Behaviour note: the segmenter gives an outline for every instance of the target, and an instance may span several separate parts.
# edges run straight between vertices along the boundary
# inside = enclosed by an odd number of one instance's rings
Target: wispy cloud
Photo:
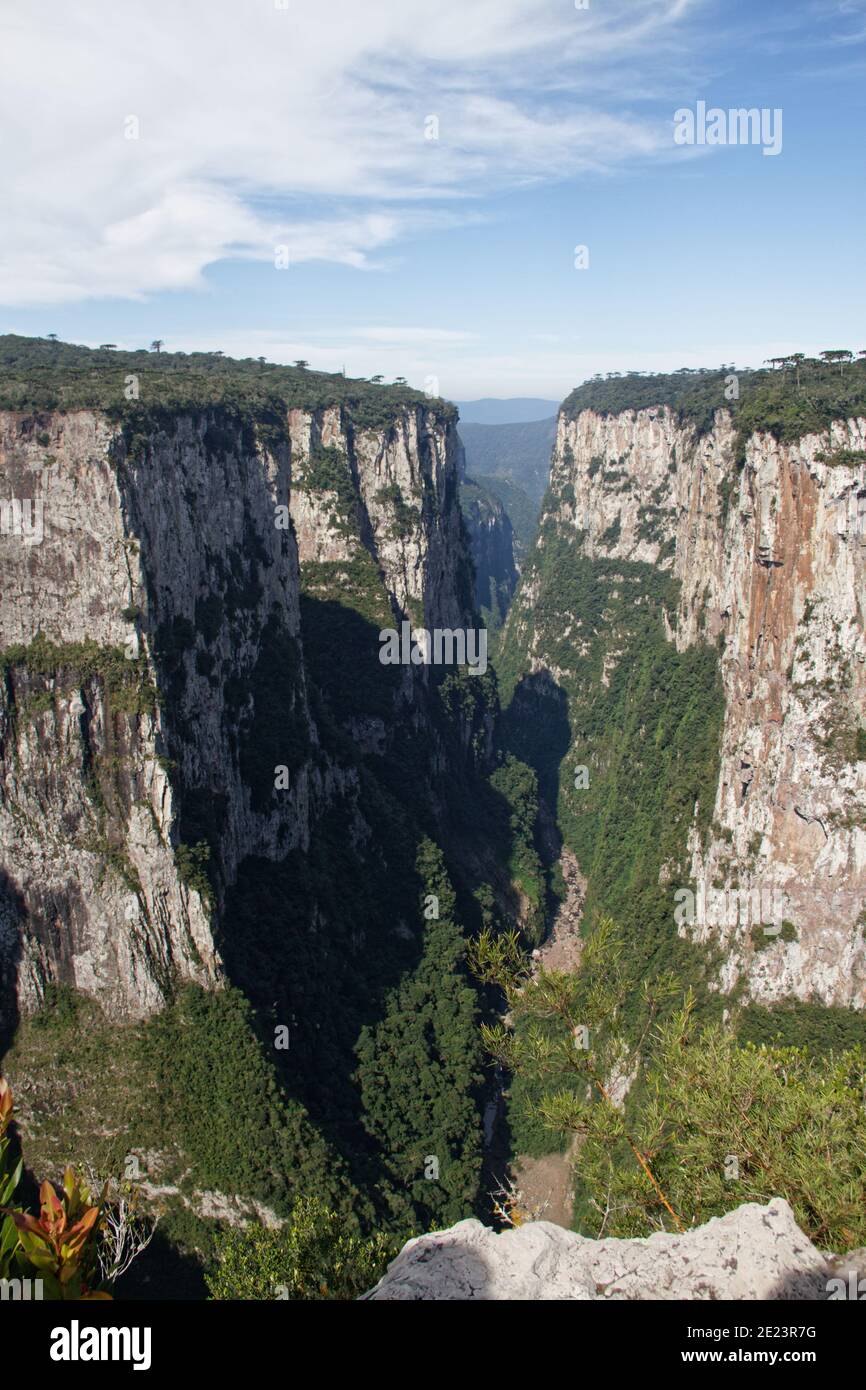
[[[362,5],[353,0],[292,0],[284,10],[273,0],[159,0],[135,8],[112,0],[32,0],[5,23],[0,59],[0,116],[4,154],[0,303],[66,303],[95,296],[140,297],[160,290],[196,287],[206,267],[228,257],[272,259],[276,245],[286,244],[293,262],[323,259],[363,268],[449,201],[451,222],[470,214],[464,205],[481,194],[672,154],[664,121],[636,113],[615,97],[617,73],[640,56],[643,80],[651,89],[663,83],[666,62],[682,59],[683,27],[703,0],[610,0],[582,12],[561,0],[417,0]],[[429,139],[431,115],[438,120],[438,139]]]

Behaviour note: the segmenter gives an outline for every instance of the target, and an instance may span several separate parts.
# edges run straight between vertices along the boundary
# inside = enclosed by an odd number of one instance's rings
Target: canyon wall
[[[519,593],[509,624],[527,670],[560,679],[553,644],[533,615],[541,593],[539,566],[563,539],[604,570],[616,585],[618,561],[631,576],[661,574],[676,579],[675,596],[663,614],[668,641],[680,653],[701,644],[717,651],[724,701],[719,767],[709,835],[690,832],[688,876],[661,880],[671,890],[690,887],[701,907],[692,923],[678,919],[680,934],[717,946],[721,953],[717,987],[766,1004],[792,997],[862,1007],[866,1002],[866,641],[866,421],[858,415],[786,444],[769,433],[753,432],[739,448],[734,419],[720,408],[710,429],[701,430],[666,405],[615,412],[563,409],[559,417],[550,484],[533,568]],[[609,686],[619,653],[608,651],[600,684]]]
[[[50,985],[68,985],[95,998],[109,1017],[137,1017],[156,1010],[178,979],[214,985],[224,974],[217,937],[225,897],[245,859],[280,860],[293,849],[307,850],[314,823],[337,796],[357,797],[358,773],[323,750],[309,703],[300,610],[301,570],[315,578],[329,565],[362,560],[384,623],[408,616],[432,626],[457,626],[467,619],[467,565],[457,495],[457,441],[452,420],[423,403],[398,408],[385,424],[359,425],[345,405],[289,409],[281,421],[263,423],[255,411],[170,410],[144,431],[122,425],[99,410],[0,413],[0,497],[38,505],[42,534],[25,534],[10,511],[0,537],[0,637],[5,673],[0,700],[0,1006],[7,1026],[40,1003]],[[403,700],[424,673],[404,672]]]

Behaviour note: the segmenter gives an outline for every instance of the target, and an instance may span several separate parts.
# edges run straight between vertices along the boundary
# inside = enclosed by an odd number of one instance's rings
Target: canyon
[[[700,1007],[749,1039],[781,1026],[862,1038],[866,983],[866,369],[850,366],[850,404],[789,424],[771,392],[796,400],[779,373],[744,377],[741,410],[726,401],[724,373],[586,383],[561,406],[535,541],[518,550],[506,505],[467,473],[455,407],[409,389],[202,355],[109,354],[10,337],[0,341],[0,496],[40,506],[42,537],[0,534],[0,1028],[30,1161],[50,1170],[77,1153],[102,1171],[134,1156],[152,1202],[173,1208],[165,1239],[201,1257],[210,1221],[279,1223],[310,1187],[362,1227],[445,1228],[483,1207],[495,1149],[519,1152],[526,1125],[482,1055],[476,1027],[498,1008],[465,969],[466,946],[483,931],[514,932],[543,961],[575,967],[598,915],[617,917],[627,933],[636,989],[670,968],[698,993]],[[382,633],[473,632],[489,627],[490,667],[381,661]],[[734,901],[737,912],[677,913],[685,891],[699,902]],[[784,919],[765,932],[761,902],[784,903]],[[130,369],[141,381],[137,402],[122,395]]]

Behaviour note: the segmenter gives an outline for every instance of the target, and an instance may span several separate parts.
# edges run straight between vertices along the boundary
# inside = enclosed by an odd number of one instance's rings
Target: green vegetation
[[[474,602],[484,625],[491,632],[497,632],[502,626],[518,577],[514,562],[513,537],[511,523],[500,501],[477,482],[465,477],[460,485],[460,503],[475,568]]]
[[[417,866],[423,890],[417,915],[424,921],[419,963],[387,997],[382,1022],[362,1030],[357,1046],[358,1066],[357,1079],[364,1115],[363,1124],[382,1154],[381,1180],[387,1186],[392,1215],[406,1227],[419,1218],[422,1230],[447,1225],[471,1213],[477,1199],[481,1159],[481,1127],[477,1096],[481,1083],[476,994],[460,965],[466,949],[456,916],[456,901],[439,849],[427,839],[419,847]]]
[[[46,1172],[60,1172],[70,1153],[87,1160],[103,1175],[123,1175],[127,1154],[153,1155],[154,1171],[146,1175],[166,1184],[176,1183],[188,1197],[197,1189],[214,1188],[223,1193],[261,1200],[284,1216],[300,1194],[317,1197],[348,1219],[354,1208],[364,1213],[337,1155],[313,1126],[302,1105],[286,1095],[275,1070],[273,1047],[261,1036],[250,1003],[234,988],[211,992],[185,985],[164,1011],[143,1022],[119,1024],[106,1018],[96,1004],[67,990],[56,991],[40,1012],[20,1024],[3,1066],[14,1087],[19,1077],[42,1077],[22,1119],[28,1142],[28,1163]]]
[[[790,1201],[800,1226],[820,1248],[839,1250],[861,1245],[866,1235],[866,1123],[861,1099],[866,1075],[866,1050],[853,1049],[816,1058],[804,1048],[741,1044],[720,1025],[699,1027],[690,995],[676,1003],[681,987],[672,974],[643,985],[644,1013],[654,1041],[647,1062],[642,1039],[629,1040],[620,1029],[622,1010],[635,986],[627,963],[631,940],[608,920],[600,924],[587,946],[577,975],[543,971],[531,977],[514,938],[483,933],[471,955],[478,977],[503,989],[512,1025],[484,1029],[487,1048],[510,1072],[528,1072],[544,1092],[534,1108],[553,1136],[574,1135],[580,1140],[577,1162],[577,1226],[585,1234],[633,1237],[659,1230],[684,1230],[750,1201],[763,1203],[779,1195]],[[612,1077],[632,1077],[644,1062],[642,1078],[621,1110],[615,1103]]]
[[[374,1286],[400,1248],[400,1242],[379,1233],[365,1239],[346,1231],[342,1218],[314,1199],[301,1198],[295,1206],[287,1223],[275,1230],[258,1226],[229,1230],[217,1242],[217,1266],[208,1280],[211,1297],[218,1299],[270,1300],[279,1299],[314,1301],[355,1299]]]
[[[767,949],[779,940],[789,943],[798,940],[799,934],[795,925],[788,920],[784,920],[779,931],[768,932],[763,925],[755,924],[751,930],[751,940],[754,950],[759,951]]]
[[[536,532],[540,508],[540,501],[533,500],[526,491],[507,478],[490,475],[476,475],[475,480],[477,484],[501,503],[513,529],[515,560],[520,561],[528,553]]]
[[[190,888],[198,892],[204,902],[209,905],[213,903],[213,892],[212,885],[208,872],[208,866],[211,856],[211,845],[204,840],[192,845],[180,843],[175,850],[174,857],[179,876],[182,882]]]
[[[674,374],[613,374],[586,382],[569,394],[561,410],[571,420],[587,408],[607,415],[668,405],[682,423],[691,423],[700,436],[712,429],[717,409],[731,410],[737,424],[739,453],[742,458],[746,439],[755,431],[772,433],[780,442],[794,442],[805,434],[825,432],[832,421],[866,414],[866,359],[840,364],[805,358],[800,354],[774,369],[736,371],[732,366],[711,370],[682,369]],[[726,396],[727,379],[734,372],[738,378],[739,396],[731,401]]]
[[[646,564],[589,559],[549,521],[525,573],[536,597],[531,612],[514,611],[500,662],[504,692],[512,694],[503,725],[507,747],[537,771],[542,797],[555,812],[562,837],[588,879],[585,919],[588,929],[598,915],[614,915],[630,936],[635,991],[626,1011],[632,1027],[640,1029],[639,983],[672,968],[697,989],[710,966],[707,952],[678,937],[673,914],[673,889],[659,883],[663,865],[670,884],[687,883],[686,837],[693,826],[703,835],[709,830],[718,772],[723,699],[716,652],[700,645],[679,652],[666,636],[662,614],[676,612],[676,581]],[[558,681],[525,673],[525,622],[535,627],[535,648],[559,674]],[[588,786],[581,785],[580,767],[587,769]]]
[[[529,944],[536,947],[543,939],[545,924],[545,880],[543,866],[535,843],[539,804],[537,774],[528,766],[509,753],[501,766],[494,770],[489,779],[491,787],[499,794],[508,812],[508,833],[500,838],[510,848],[508,867],[512,881],[526,900],[526,908],[522,916],[521,928]]]
[[[304,460],[292,483],[296,488],[316,493],[328,493],[334,496],[334,510],[330,518],[331,526],[345,535],[355,535],[358,528],[358,511],[360,503],[357,484],[351,472],[348,458],[334,445],[324,448],[320,446],[313,449],[308,458]]]
[[[817,461],[826,463],[831,466],[841,466],[857,468],[866,465],[866,450],[841,449],[835,450],[829,454],[823,453],[816,454]]]
[[[211,993],[188,985],[179,991],[175,1005],[151,1019],[142,1029],[138,1057],[143,1074],[152,1076],[155,1086],[151,1100],[152,1133],[176,1139],[188,1165],[184,1184],[262,1199],[279,1212],[286,1212],[295,1194],[316,1194],[346,1212],[351,1193],[340,1165],[297,1102],[288,1100],[280,1087],[274,1065],[260,1039],[250,1004],[236,988]]]
[[[14,700],[16,691],[24,690],[30,712],[50,708],[52,691],[57,688],[66,694],[95,680],[103,686],[109,709],[114,713],[133,715],[154,712],[157,696],[144,658],[129,659],[122,648],[102,646],[91,640],[55,645],[39,632],[29,644],[14,644],[0,651],[0,671],[6,683],[7,692]],[[33,691],[35,679],[50,681],[50,688]]]
[[[526,494],[537,509],[547,485],[557,420],[553,415],[550,419],[530,422],[486,425],[460,422],[459,433],[465,448],[467,473],[477,479],[494,477],[509,482]]]
[[[784,1048],[799,1047],[815,1057],[861,1048],[866,1050],[866,1015],[860,1010],[792,1000],[770,1007],[750,1003],[742,1009],[737,1024],[737,1035],[742,1042],[758,1045],[772,1045]]]
[[[221,428],[254,419],[262,442],[272,449],[286,442],[285,415],[291,407],[312,410],[337,404],[347,409],[358,428],[383,427],[405,410],[430,409],[441,419],[456,419],[456,408],[447,402],[431,399],[405,386],[383,386],[331,374],[208,353],[129,352],[92,350],[78,345],[4,334],[0,339],[0,408],[34,412],[34,437],[41,432],[38,414],[54,410],[101,409],[125,424],[131,454],[146,446],[147,435],[154,429],[173,429],[177,415],[184,412],[216,412],[209,447],[230,446],[230,433],[218,434]],[[124,392],[129,374],[138,378],[140,399],[127,401]]]
[[[393,483],[379,490],[375,500],[382,506],[389,508],[393,513],[393,520],[391,524],[391,535],[393,539],[406,539],[412,535],[419,522],[419,513],[407,504],[397,483]]]

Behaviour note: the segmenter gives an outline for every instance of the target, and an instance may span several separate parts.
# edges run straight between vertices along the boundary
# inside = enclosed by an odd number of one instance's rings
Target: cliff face
[[[453,427],[445,427],[435,414],[420,407],[396,417],[385,429],[356,428],[343,411],[336,407],[311,414],[293,409],[288,417],[294,472],[291,512],[297,533],[301,565],[353,561],[366,549],[376,562],[382,583],[396,612],[411,615],[428,627],[460,625],[468,617],[461,569],[465,558],[459,511],[456,505],[458,442]],[[320,481],[315,465],[324,451],[331,451],[332,477]]]
[[[456,626],[467,618],[454,425],[421,404],[396,411],[386,425],[356,426],[346,406],[289,410],[284,429],[264,429],[252,413],[177,410],[144,433],[126,430],[98,410],[0,414],[0,497],[38,500],[44,532],[38,541],[7,525],[0,540],[0,642],[6,663],[0,710],[0,856],[5,872],[0,910],[1,1006],[6,1024],[38,1005],[50,983],[66,984],[94,997],[111,1017],[137,1017],[159,1008],[173,980],[215,984],[223,972],[217,940],[225,899],[244,860],[281,860],[294,849],[307,850],[314,824],[336,797],[357,796],[358,773],[323,751],[309,704],[300,611],[301,567],[315,575],[334,562],[363,558],[384,619],[424,618],[428,626]]]
[[[588,409],[559,415],[549,497],[536,557],[565,540],[617,582],[618,562],[629,576],[663,574],[677,581],[663,613],[669,644],[680,653],[704,645],[717,651],[724,701],[719,764],[709,836],[690,832],[687,877],[661,874],[670,891],[690,887],[702,907],[691,924],[678,918],[680,934],[720,946],[723,960],[717,983],[727,993],[742,981],[744,997],[768,1003],[790,996],[858,1007],[866,1003],[866,948],[863,911],[866,900],[866,612],[866,465],[866,420],[858,415],[787,444],[755,431],[738,450],[734,423],[726,410],[717,410],[713,427],[702,433],[665,406],[608,413]],[[541,589],[537,567],[518,596],[511,637],[525,647],[527,668],[561,676],[553,643],[531,617]],[[599,686],[609,687],[619,658],[609,650]]]
[[[478,609],[490,617],[492,624],[499,627],[504,619],[517,584],[518,574],[515,562],[514,535],[511,522],[500,500],[480,484],[465,477],[460,484],[461,503],[475,569],[475,602]]]

